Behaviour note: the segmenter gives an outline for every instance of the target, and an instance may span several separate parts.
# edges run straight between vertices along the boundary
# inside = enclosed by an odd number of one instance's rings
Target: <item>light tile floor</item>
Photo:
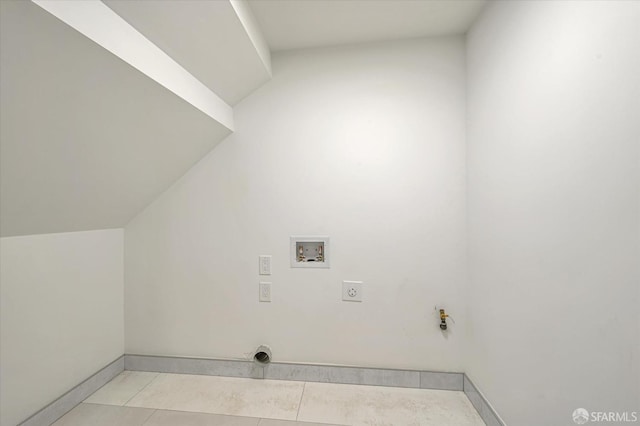
[[[484,426],[482,420],[462,392],[370,386],[206,376],[125,371],[108,383],[55,423],[54,426],[300,426],[323,426],[336,425],[359,426]]]

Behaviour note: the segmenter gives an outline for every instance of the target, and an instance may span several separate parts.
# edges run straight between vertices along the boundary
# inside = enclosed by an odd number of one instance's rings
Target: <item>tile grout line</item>
[[[125,403],[121,406],[126,407],[128,403],[132,400],[140,393],[144,390],[156,380],[162,373],[157,373],[155,377],[141,389],[137,392],[125,402]]]
[[[302,391],[300,399],[296,416],[296,421],[298,421],[299,414],[301,407],[302,401],[304,394],[304,392],[306,388],[306,383],[308,382],[304,382],[303,387],[303,391]]]
[[[143,426],[148,423],[153,416],[158,410],[159,409],[154,409],[144,422],[140,425]],[[134,407],[129,407],[132,408]]]

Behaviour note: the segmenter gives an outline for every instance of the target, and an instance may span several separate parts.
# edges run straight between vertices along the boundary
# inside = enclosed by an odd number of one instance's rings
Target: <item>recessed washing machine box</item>
[[[291,267],[308,268],[329,268],[329,237],[325,236],[290,236],[290,257]]]

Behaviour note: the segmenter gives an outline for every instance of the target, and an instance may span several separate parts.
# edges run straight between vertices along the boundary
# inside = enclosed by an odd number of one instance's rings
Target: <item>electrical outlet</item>
[[[358,302],[362,302],[363,298],[363,281],[343,281],[342,292],[342,300],[345,301]]]
[[[269,282],[260,282],[259,287],[259,301],[262,302],[271,302],[271,283]]]

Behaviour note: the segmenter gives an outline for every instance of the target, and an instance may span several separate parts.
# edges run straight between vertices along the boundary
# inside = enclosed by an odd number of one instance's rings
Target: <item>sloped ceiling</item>
[[[0,226],[2,236],[74,231],[121,227],[231,132],[227,128],[31,2],[23,1],[0,1]]]
[[[233,105],[270,79],[271,75],[269,49],[265,44],[251,37],[251,27],[255,26],[252,17],[241,13],[235,8],[243,6],[243,2],[190,0],[173,1],[163,0],[103,0],[107,5],[180,64],[229,104]],[[246,11],[251,14],[250,10],[247,6]]]

